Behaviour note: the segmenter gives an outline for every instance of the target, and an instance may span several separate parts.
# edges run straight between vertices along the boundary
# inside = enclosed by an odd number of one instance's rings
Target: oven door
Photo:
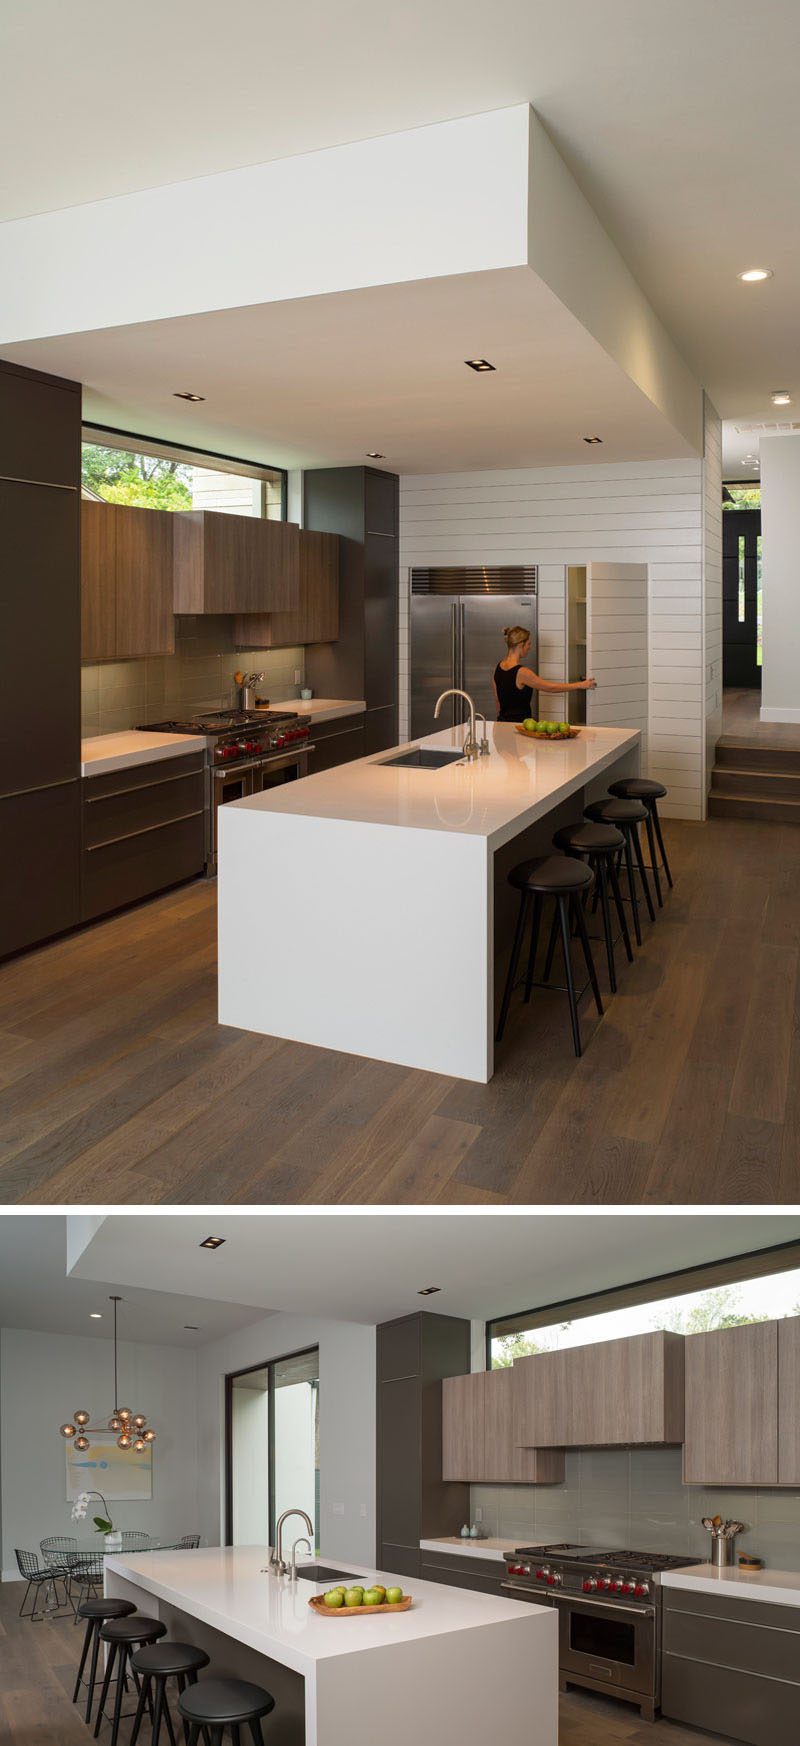
[[[559,1594],[557,1600],[559,1619],[559,1670],[562,1678],[578,1677],[652,1698],[656,1683],[656,1616],[654,1606],[617,1604],[608,1600]]]
[[[213,862],[216,866],[218,851],[218,825],[219,809],[223,805],[250,795],[254,792],[254,774],[255,766],[251,763],[214,767],[211,772],[212,791],[211,798],[211,830]]]
[[[308,752],[314,748],[304,744],[302,750],[294,749],[290,752],[266,758],[256,765],[253,772],[253,786],[251,792],[256,794],[269,791],[306,775]]]

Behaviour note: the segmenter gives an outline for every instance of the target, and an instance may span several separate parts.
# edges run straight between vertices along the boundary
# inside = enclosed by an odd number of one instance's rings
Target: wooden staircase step
[[[711,791],[717,794],[757,794],[762,798],[800,799],[800,772],[769,769],[755,771],[751,769],[716,764],[712,770]]]
[[[759,820],[763,822],[786,823],[800,825],[800,799],[796,800],[765,796],[761,793],[719,793],[712,788],[708,800],[708,816],[713,817],[724,817]]]
[[[738,740],[733,736],[722,736],[715,746],[715,765],[758,771],[763,770],[773,772],[782,771],[800,774],[800,747],[757,745]]]

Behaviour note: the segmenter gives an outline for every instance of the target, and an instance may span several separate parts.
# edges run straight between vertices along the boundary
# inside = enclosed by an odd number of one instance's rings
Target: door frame
[[[293,1359],[316,1353],[319,1361],[319,1343],[265,1359],[224,1375],[224,1545],[231,1546],[233,1542],[233,1386],[240,1378],[263,1370],[267,1371],[267,1459],[268,1512],[270,1543],[274,1543],[275,1518],[274,1507],[275,1451],[274,1426],[275,1366]],[[318,1533],[318,1522],[315,1527]]]

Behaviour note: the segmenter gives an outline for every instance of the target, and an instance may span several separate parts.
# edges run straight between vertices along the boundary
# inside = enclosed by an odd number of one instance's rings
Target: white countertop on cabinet
[[[315,698],[308,700],[298,698],[274,702],[270,700],[269,709],[276,711],[293,711],[315,723],[366,712],[366,703],[363,699],[358,701]]]
[[[81,740],[81,775],[95,776],[115,770],[161,760],[181,754],[205,750],[205,740],[202,736],[172,733],[152,733],[146,730],[128,730]]]
[[[661,1585],[665,1587],[735,1598],[766,1601],[800,1608],[800,1572],[789,1572],[767,1567],[753,1571],[740,1569],[737,1565],[722,1570],[711,1564],[701,1564],[671,1570],[661,1575]]]
[[[515,1549],[513,1535],[502,1539],[490,1537],[483,1539],[464,1539],[456,1535],[420,1540],[421,1550],[448,1554],[495,1559],[503,1563],[508,1552]]]

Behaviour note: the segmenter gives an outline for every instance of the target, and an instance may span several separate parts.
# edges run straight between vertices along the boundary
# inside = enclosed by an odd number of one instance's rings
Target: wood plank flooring
[[[800,829],[722,818],[702,825],[669,820],[665,832],[677,882],[631,967],[621,962],[619,994],[607,999],[603,1021],[583,1002],[584,1056],[573,1058],[565,996],[537,990],[528,1009],[515,997],[494,1079],[483,1086],[221,1027],[216,1023],[215,886],[201,881],[0,967],[0,1204],[429,1204],[796,1203],[800,1198]]]
[[[67,1616],[33,1624],[16,1617],[24,1592],[24,1584],[0,1585],[0,1737],[6,1746],[90,1746],[92,1732],[84,1723],[81,1710],[71,1702],[83,1633]],[[703,1742],[727,1746],[721,1735],[708,1736],[660,1718],[654,1725],[641,1721],[638,1710],[628,1704],[573,1690],[560,1698],[559,1746],[703,1746]],[[124,1722],[120,1734],[121,1746],[128,1746],[132,1722]],[[101,1730],[100,1743],[109,1740],[108,1728]],[[280,1737],[276,1710],[274,1734],[277,1741]],[[140,1738],[150,1737],[148,1728]]]

